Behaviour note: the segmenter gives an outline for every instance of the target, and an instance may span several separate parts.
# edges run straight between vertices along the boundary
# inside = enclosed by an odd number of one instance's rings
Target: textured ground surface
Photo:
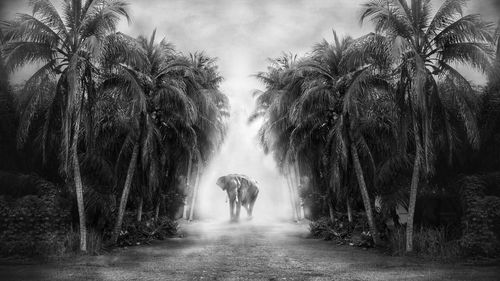
[[[308,232],[306,224],[245,222],[238,224],[231,224],[223,222],[200,222],[182,225],[184,238],[176,238],[146,246],[140,246],[117,250],[102,256],[72,258],[46,264],[16,264],[0,265],[0,280],[197,280],[496,280],[500,274],[500,268],[491,266],[477,267],[450,264],[446,265],[407,258],[389,257],[371,250],[366,250],[345,246],[337,246],[330,242],[305,238]]]

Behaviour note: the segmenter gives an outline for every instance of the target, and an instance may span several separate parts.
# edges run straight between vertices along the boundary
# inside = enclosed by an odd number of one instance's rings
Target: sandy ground
[[[174,238],[151,245],[117,249],[105,255],[80,257],[44,264],[10,264],[0,265],[0,280],[170,280],[500,280],[500,267],[487,266],[479,267],[451,264],[446,265],[409,258],[390,257],[373,250],[367,250],[346,246],[338,246],[331,242],[307,238],[308,230],[307,224],[280,223],[244,222],[235,225],[224,222],[208,221],[182,224],[182,238]]]

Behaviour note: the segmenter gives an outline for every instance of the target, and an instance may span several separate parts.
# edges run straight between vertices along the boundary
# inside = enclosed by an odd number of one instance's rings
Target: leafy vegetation
[[[1,168],[22,174],[9,177],[22,178],[23,174],[38,173],[57,184],[52,189],[71,203],[72,219],[68,224],[78,220],[80,251],[87,252],[87,242],[106,238],[105,243],[123,244],[120,233],[131,225],[122,226],[127,207],[131,203],[137,212],[136,221],[142,221],[143,212],[153,214],[154,225],[168,232],[177,227],[166,223],[166,215],[173,217],[187,194],[186,184],[202,172],[208,160],[217,150],[225,135],[229,104],[227,98],[218,88],[222,78],[218,72],[216,60],[201,52],[186,55],[178,51],[167,40],[157,40],[155,30],[150,37],[133,38],[116,30],[119,20],[128,18],[128,5],[125,1],[105,0],[81,0],[63,1],[60,5],[48,0],[30,1],[33,14],[19,14],[14,20],[1,22],[2,65],[1,95],[10,103],[2,103],[9,118],[2,120],[2,142],[18,148],[19,155],[8,156],[16,165]],[[9,75],[27,64],[38,68],[22,87],[12,89],[7,83]],[[55,210],[55,203],[45,202],[42,207]],[[17,124],[17,137],[8,133],[16,130],[6,124]],[[87,228],[99,239],[87,239]],[[22,194],[16,194],[20,205],[24,206]],[[2,190],[2,194],[8,194],[8,188]]]
[[[64,253],[65,249],[65,234],[69,232],[70,212],[69,206],[57,192],[55,187],[51,184],[43,180],[30,177],[27,182],[31,188],[36,187],[35,193],[16,198],[9,195],[4,196],[0,196],[0,251],[4,256],[13,255],[55,255]]]
[[[420,201],[420,209],[417,214],[418,199],[430,195],[442,198],[460,198],[451,196],[457,192],[474,194],[474,201],[463,205],[462,247],[495,251],[493,245],[500,234],[495,226],[498,220],[494,207],[497,203],[498,190],[497,185],[484,194],[466,187],[458,189],[456,179],[469,175],[476,175],[497,171],[500,167],[492,155],[498,156],[498,152],[492,150],[499,142],[491,137],[497,134],[499,115],[497,110],[498,80],[498,32],[494,30],[494,24],[483,21],[479,15],[463,15],[465,1],[446,0],[434,13],[431,1],[384,0],[380,1],[368,1],[362,6],[361,21],[374,23],[375,32],[356,38],[347,37],[341,38],[333,30],[333,43],[325,40],[315,45],[310,53],[303,57],[290,54],[271,60],[267,71],[255,75],[265,86],[265,91],[257,92],[256,108],[249,120],[262,119],[260,139],[265,151],[273,154],[283,173],[292,182],[308,182],[299,194],[312,218],[329,215],[331,224],[335,224],[335,213],[339,211],[348,213],[348,221],[352,223],[352,211],[362,206],[375,244],[384,245],[375,221],[375,208],[391,226],[400,227],[397,210],[406,210],[405,252],[414,252],[414,242],[432,231],[419,231],[417,240],[413,235],[416,218],[422,226],[441,221],[441,215],[460,216],[461,210],[441,210],[441,203]],[[457,70],[457,65],[465,65],[482,73],[489,79],[486,87],[474,85]],[[419,253],[427,244],[418,242]],[[478,233],[489,237],[479,238]]]

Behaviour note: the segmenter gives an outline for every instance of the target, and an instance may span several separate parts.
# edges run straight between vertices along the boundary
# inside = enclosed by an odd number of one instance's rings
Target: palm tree
[[[123,37],[127,41],[130,48],[128,56],[123,54],[121,49],[118,53],[111,49],[107,55],[108,61],[102,64],[108,66],[109,70],[104,82],[104,89],[115,92],[130,100],[129,105],[130,122],[128,141],[124,142],[122,150],[129,151],[132,146],[131,154],[111,242],[116,243],[120,232],[123,219],[133,178],[139,163],[146,180],[146,184],[151,192],[157,194],[156,209],[159,210],[162,195],[161,187],[165,185],[165,179],[168,166],[167,160],[171,158],[169,154],[176,151],[170,145],[186,149],[193,147],[196,141],[196,134],[193,128],[197,115],[197,109],[194,103],[187,95],[187,77],[191,76],[189,64],[175,53],[172,46],[163,39],[159,44],[155,42],[156,36],[155,30],[149,39],[140,36],[138,40]]]
[[[191,197],[189,220],[193,219],[195,205],[199,187],[199,181],[205,165],[215,152],[220,148],[227,130],[226,119],[228,116],[229,106],[227,97],[219,91],[219,86],[222,81],[222,77],[218,71],[215,58],[212,58],[201,52],[190,53],[187,59],[193,76],[186,79],[188,83],[187,94],[193,101],[197,109],[197,121],[192,125],[197,137],[196,144],[193,153],[197,159],[197,170]]]
[[[295,187],[296,181],[293,176],[294,168],[298,158],[293,148],[290,144],[290,136],[294,128],[290,119],[289,110],[300,96],[303,78],[296,74],[298,62],[297,55],[289,54],[284,53],[282,56],[275,59],[270,59],[270,65],[267,72],[258,73],[255,77],[259,80],[266,86],[266,90],[262,92],[258,91],[253,95],[257,96],[255,109],[249,118],[249,122],[252,122],[259,118],[264,119],[259,132],[260,143],[264,148],[265,153],[273,152],[272,153],[277,163],[281,173],[285,176],[290,193],[293,216],[295,220],[299,219],[298,203]]]
[[[81,86],[86,76],[93,74],[81,70],[89,68],[97,58],[107,35],[114,31],[121,16],[128,18],[125,1],[91,0],[84,1],[78,0],[66,1],[62,2],[62,15],[49,0],[36,0],[30,2],[33,15],[21,14],[13,21],[5,22],[2,27],[6,42],[4,46],[4,54],[7,70],[12,71],[24,65],[32,63],[39,63],[43,65],[26,82],[25,89],[36,87],[44,90],[43,84],[54,79],[58,80],[58,91],[61,91],[64,108],[62,115],[62,123],[61,168],[63,175],[68,176],[71,169],[75,186],[80,222],[80,249],[86,252],[86,231],[85,214],[83,202],[83,190],[78,157],[78,145],[83,101],[86,96],[86,88]],[[18,135],[20,146],[24,143],[30,126],[30,122],[33,116],[33,110],[46,92],[42,90],[34,93],[22,117]]]
[[[370,165],[363,165],[375,173],[375,165],[373,157],[365,138],[363,121],[370,112],[365,104],[377,103],[382,91],[386,91],[387,85],[384,75],[384,66],[385,57],[381,57],[378,53],[365,52],[366,61],[361,62],[353,58],[351,47],[355,49],[357,42],[348,36],[340,41],[334,30],[334,43],[330,44],[326,41],[316,45],[310,59],[303,62],[298,68],[309,73],[309,82],[304,88],[304,92],[295,105],[291,113],[293,122],[297,126],[292,133],[292,141],[297,138],[302,139],[313,131],[311,124],[319,124],[328,128],[325,138],[329,151],[328,155],[331,162],[331,179],[333,190],[338,195],[350,193],[342,189],[342,174],[346,177],[348,173],[348,167],[353,167],[365,209],[368,222],[375,244],[380,244],[374,220],[371,201],[367,187],[364,170],[361,164],[360,157],[360,152]],[[345,188],[350,185],[346,184]]]
[[[464,1],[446,0],[433,16],[430,1],[412,0],[410,5],[404,0],[386,0],[382,1],[369,1],[363,7],[361,21],[369,19],[374,23],[377,34],[370,35],[375,38],[384,34],[387,43],[379,46],[391,51],[393,68],[397,74],[396,98],[400,117],[399,147],[407,147],[406,132],[413,131],[415,152],[410,190],[408,217],[406,233],[406,252],[413,251],[413,222],[419,182],[421,177],[432,173],[434,155],[432,141],[433,117],[442,106],[442,94],[452,95],[455,102],[459,105],[461,116],[465,125],[469,141],[474,147],[478,146],[478,136],[473,107],[468,101],[467,95],[475,93],[469,82],[452,66],[456,63],[466,64],[485,72],[491,68],[492,43],[491,24],[482,21],[480,15],[471,15],[463,16]],[[438,81],[448,81],[450,86],[445,88],[445,93],[438,86]],[[448,122],[444,112],[442,122]]]

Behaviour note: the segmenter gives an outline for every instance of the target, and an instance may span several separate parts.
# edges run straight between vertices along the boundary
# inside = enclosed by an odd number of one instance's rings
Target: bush
[[[337,214],[332,223],[329,217],[323,217],[315,221],[312,221],[309,226],[311,237],[316,238],[321,238],[327,240],[334,240],[339,244],[348,244],[363,247],[374,247],[373,239],[370,232],[368,230],[368,225],[364,213],[353,213],[353,222],[349,222],[347,216],[343,214]]]
[[[500,255],[500,243],[499,239],[500,217],[500,197],[486,196],[471,203],[463,219],[464,227],[463,235],[460,242],[463,251],[466,256],[479,256],[494,257]]]
[[[0,253],[5,256],[12,255],[21,255],[25,256],[42,255],[58,255],[65,251],[64,237],[69,228],[70,212],[68,209],[61,207],[58,197],[55,192],[45,191],[45,195],[30,195],[15,199],[7,200],[9,199],[0,195]]]
[[[461,252],[459,240],[449,240],[448,237],[449,237],[447,229],[443,227],[439,227],[437,228],[422,228],[414,230],[413,238],[414,254],[424,257],[442,260],[448,260],[456,258],[460,256]],[[406,233],[405,228],[402,227],[395,230],[389,237],[389,246],[393,255],[406,255]]]
[[[154,240],[163,240],[177,234],[178,228],[178,223],[166,217],[160,217],[156,222],[151,218],[140,222],[136,222],[134,213],[130,213],[125,216],[123,225],[118,240],[117,245],[120,247],[147,244]]]
[[[500,255],[500,197],[491,195],[498,194],[498,182],[500,178],[498,174],[494,174],[478,176],[469,176],[462,179],[460,183],[461,185],[462,203],[464,207],[465,213],[462,220],[463,228],[463,234],[460,243],[464,255],[469,256],[476,256],[495,257]]]

